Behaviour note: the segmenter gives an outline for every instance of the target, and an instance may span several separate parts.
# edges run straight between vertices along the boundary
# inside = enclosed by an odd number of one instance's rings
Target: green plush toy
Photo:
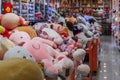
[[[0,61],[0,80],[44,80],[44,75],[42,70],[43,68],[42,64],[39,64],[30,60],[17,58],[13,58],[11,59]]]
[[[1,34],[5,32],[5,28],[4,27],[0,25],[0,34]]]

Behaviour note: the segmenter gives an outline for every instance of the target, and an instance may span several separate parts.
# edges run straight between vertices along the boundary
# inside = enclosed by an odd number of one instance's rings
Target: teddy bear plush
[[[15,28],[15,30],[27,32],[29,35],[31,39],[38,36],[37,35],[37,34],[35,30],[30,26],[19,26]]]
[[[19,25],[28,25],[29,23],[29,22],[24,20],[24,18],[22,18],[22,17],[17,15],[13,13],[6,13],[8,14],[0,15],[1,16],[0,19],[0,23],[8,32],[12,30],[18,26]],[[4,32],[4,35],[2,36],[9,37],[9,35],[6,36]]]
[[[24,47],[16,46],[10,49],[5,53],[3,58],[4,60],[12,58],[19,58],[28,59],[34,61],[35,61],[35,58],[32,56],[33,55],[29,53]]]
[[[9,39],[17,45],[21,46],[25,43],[30,40],[30,36],[28,35],[29,34],[23,31],[14,30],[11,34],[9,38]]]
[[[10,59],[5,60],[1,61],[0,62],[0,73],[1,77],[0,75],[0,80],[44,80],[45,79],[44,74],[42,70],[44,68],[42,63],[39,63],[39,64],[30,60],[18,58],[12,58]]]

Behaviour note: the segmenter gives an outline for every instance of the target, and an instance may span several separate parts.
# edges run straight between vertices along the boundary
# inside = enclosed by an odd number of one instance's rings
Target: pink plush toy
[[[9,39],[15,43],[17,45],[22,46],[22,45],[30,40],[30,35],[29,37],[28,33],[21,31],[15,30],[14,32],[13,30],[13,34],[12,32],[9,38]]]
[[[33,38],[33,39],[25,43],[23,46],[24,47],[33,55],[34,58],[35,56],[36,61],[43,61],[46,69],[45,72],[46,75],[50,77],[56,77],[56,76],[58,73],[57,69],[53,66],[53,62],[54,58],[50,55],[53,55],[55,53],[53,48],[52,47],[47,45],[43,43],[39,40],[37,39],[39,38]]]
[[[24,20],[24,18],[22,18],[22,17],[17,15],[13,13],[6,13],[8,14],[0,15],[0,23],[6,30],[4,34],[3,35],[4,37],[8,37],[8,39],[10,34],[8,33],[15,28],[19,26],[17,25],[28,25],[29,23],[29,22]]]

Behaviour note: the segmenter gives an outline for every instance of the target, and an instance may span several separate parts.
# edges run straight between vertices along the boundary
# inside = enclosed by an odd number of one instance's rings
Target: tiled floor
[[[115,42],[113,37],[109,36],[102,36],[101,39],[101,52],[99,56],[100,64],[99,69],[96,80],[120,80],[120,53],[116,47]]]

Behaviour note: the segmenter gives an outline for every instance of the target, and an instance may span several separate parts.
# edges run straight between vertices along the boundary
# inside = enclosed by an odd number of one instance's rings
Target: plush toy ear
[[[19,22],[20,24],[25,26],[29,25],[29,22],[28,21],[24,21],[26,20],[20,16],[19,17]]]

